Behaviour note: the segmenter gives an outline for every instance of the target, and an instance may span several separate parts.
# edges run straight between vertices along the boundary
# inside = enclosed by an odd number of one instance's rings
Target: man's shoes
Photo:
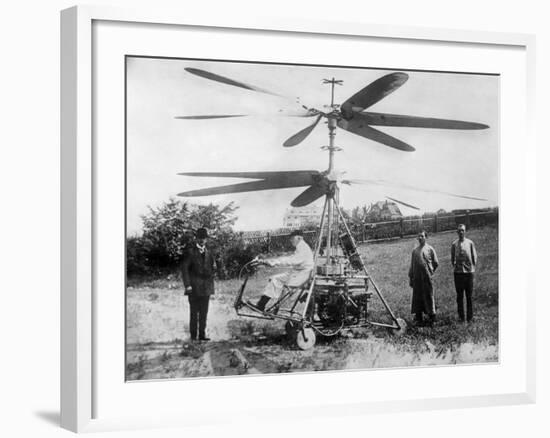
[[[256,304],[252,303],[249,300],[248,303],[249,305],[258,310],[262,312],[266,311],[265,310],[265,308],[270,299],[271,298],[265,295],[262,295]]]
[[[199,341],[208,341],[212,340],[208,337],[204,336],[203,337],[199,337]]]
[[[430,314],[432,315],[428,315],[428,318],[426,322],[425,326],[431,328],[434,326],[436,319],[436,315],[434,314]]]

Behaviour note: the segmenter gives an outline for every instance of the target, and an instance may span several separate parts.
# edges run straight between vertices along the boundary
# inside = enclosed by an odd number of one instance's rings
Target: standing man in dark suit
[[[214,294],[214,283],[215,261],[213,254],[206,246],[208,235],[206,228],[198,228],[196,235],[196,241],[188,246],[183,258],[182,269],[182,276],[185,289],[185,293],[188,297],[190,308],[190,336],[192,341],[198,340],[203,341],[211,340],[206,335],[206,325],[210,296]]]

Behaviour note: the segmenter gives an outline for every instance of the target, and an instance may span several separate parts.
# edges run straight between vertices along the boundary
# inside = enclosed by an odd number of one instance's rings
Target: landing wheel
[[[298,347],[302,350],[308,350],[312,348],[315,344],[316,340],[316,336],[314,330],[310,327],[305,328],[297,329],[296,336],[296,343]]]
[[[294,323],[288,320],[285,324],[285,329],[287,337],[289,341],[294,342],[296,338],[297,331],[296,327]]]
[[[407,324],[404,319],[398,318],[397,319],[397,323],[399,324],[400,328],[398,329],[392,329],[391,331],[394,336],[401,336],[405,334],[407,330]]]

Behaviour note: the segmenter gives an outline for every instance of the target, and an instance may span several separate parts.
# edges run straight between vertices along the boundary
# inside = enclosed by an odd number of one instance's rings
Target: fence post
[[[465,223],[466,229],[469,229],[470,227],[470,211],[468,210],[466,210]]]
[[[365,242],[366,240],[366,225],[364,224],[362,224],[362,242]]]
[[[270,253],[271,251],[271,236],[269,232],[268,232],[266,237],[266,241],[267,253]]]
[[[435,214],[434,219],[434,233],[437,233],[438,231],[438,216],[439,215]]]
[[[404,236],[404,222],[403,218],[400,218],[400,222],[399,220],[400,226],[400,238],[403,238]]]

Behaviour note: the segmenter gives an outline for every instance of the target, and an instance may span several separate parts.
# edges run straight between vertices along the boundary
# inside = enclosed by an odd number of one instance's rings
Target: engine
[[[346,283],[329,285],[315,290],[315,309],[317,316],[324,327],[331,328],[335,328],[359,324],[365,321],[367,316],[368,304],[371,295],[366,289],[364,283],[355,287]]]

